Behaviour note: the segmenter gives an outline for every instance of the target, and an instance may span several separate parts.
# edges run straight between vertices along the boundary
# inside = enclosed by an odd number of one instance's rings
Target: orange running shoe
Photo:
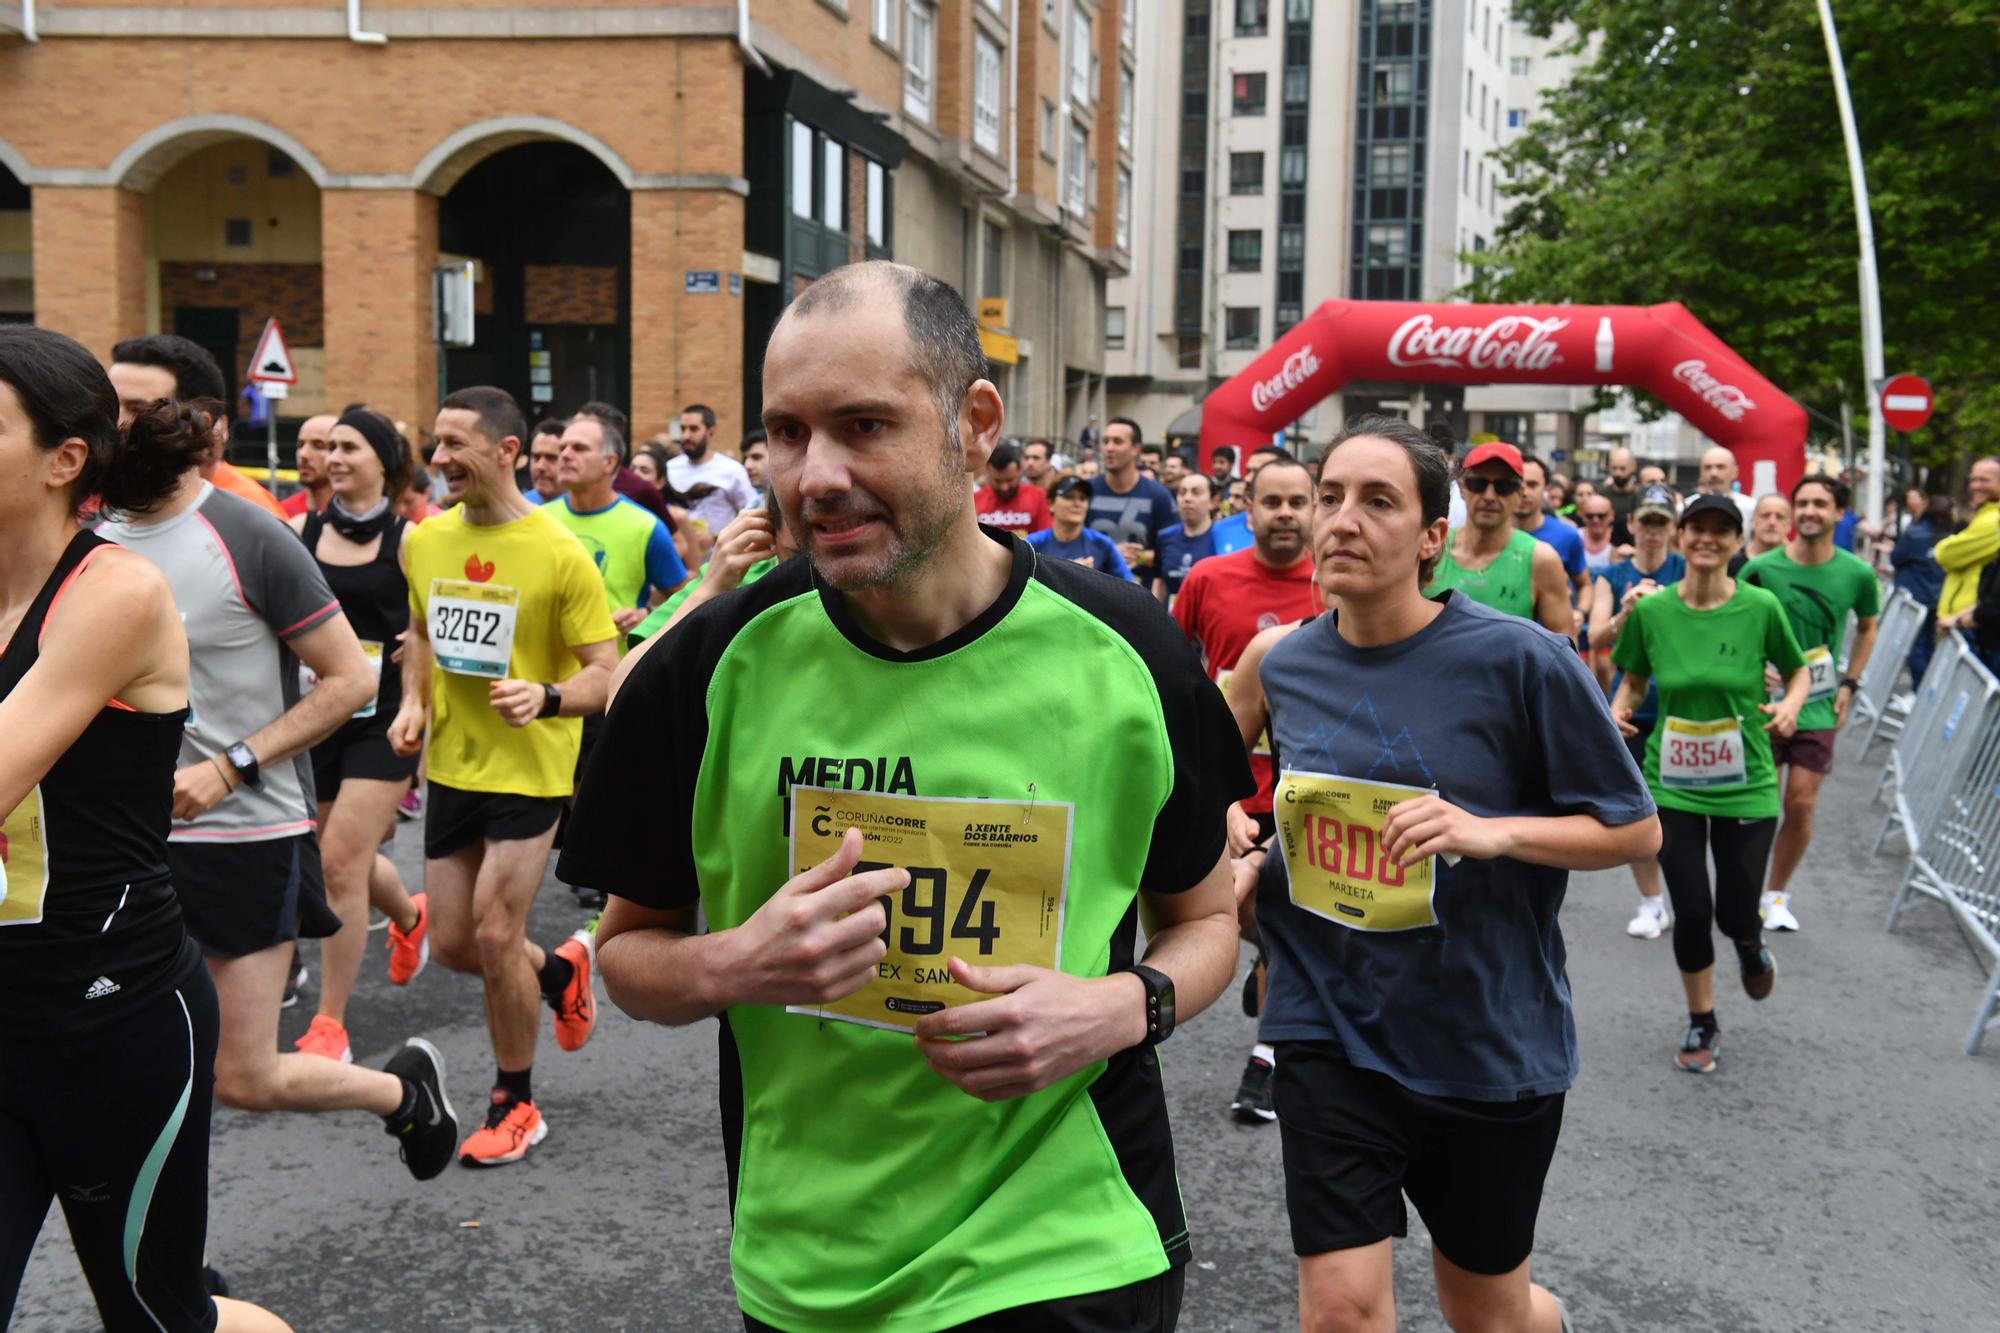
[[[470,1167],[489,1167],[512,1163],[523,1159],[530,1147],[540,1143],[547,1136],[548,1126],[533,1101],[509,1101],[502,1090],[495,1088],[485,1124],[471,1134],[460,1148],[460,1164]]]
[[[348,1033],[340,1022],[323,1015],[315,1015],[305,1034],[295,1041],[295,1048],[302,1053],[319,1056],[343,1063],[352,1063],[352,1056]]]
[[[430,924],[426,893],[411,894],[411,900],[418,913],[418,920],[407,934],[400,930],[392,919],[389,924],[387,946],[390,953],[388,974],[392,984],[403,986],[412,981],[426,966],[429,956],[428,928]]]
[[[594,962],[594,934],[583,928],[556,948],[556,955],[570,962],[573,968],[572,978],[553,1007],[555,1011],[554,1025],[558,1047],[565,1051],[575,1051],[585,1045],[594,1031],[596,1013],[592,985]]]

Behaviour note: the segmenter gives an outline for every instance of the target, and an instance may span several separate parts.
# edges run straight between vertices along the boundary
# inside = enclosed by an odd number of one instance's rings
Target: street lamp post
[[[1842,126],[1854,198],[1859,246],[1858,266],[1865,382],[1869,412],[1868,445],[1863,516],[1872,521],[1881,513],[1885,465],[1885,427],[1877,398],[1886,375],[1880,295],[1870,204],[1860,143],[1830,0],[1817,0]]]

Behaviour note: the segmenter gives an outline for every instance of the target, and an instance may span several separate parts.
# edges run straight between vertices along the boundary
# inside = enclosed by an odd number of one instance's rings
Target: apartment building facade
[[[36,6],[34,32],[0,21],[0,319],[34,318],[106,354],[117,338],[154,330],[186,332],[240,376],[266,316],[281,318],[302,382],[278,409],[285,420],[361,398],[417,425],[428,421],[441,389],[482,381],[508,386],[534,415],[600,397],[628,407],[640,435],[665,427],[688,400],[716,406],[727,441],[757,418],[762,345],[772,323],[804,283],[838,264],[876,255],[913,263],[994,304],[983,312],[988,350],[1018,432],[1075,433],[1103,393],[1105,281],[1130,265],[1132,99],[1145,6],[1133,0],[759,0],[746,4],[385,0],[357,11],[302,0],[162,6],[102,0]],[[467,261],[476,275],[472,345],[440,347],[433,322],[433,269]]]
[[[1201,396],[1244,366],[1303,315],[1329,298],[1446,301],[1471,277],[1466,256],[1488,248],[1507,206],[1494,153],[1507,134],[1510,45],[1519,35],[1504,0],[1164,0],[1142,64],[1137,170],[1144,207],[1135,226],[1133,271],[1111,280],[1107,292],[1112,410],[1138,419],[1148,434],[1193,438]],[[1541,390],[1358,382],[1308,414],[1290,432],[1303,445],[1329,438],[1347,412],[1380,408],[1416,417],[1442,412],[1465,430],[1492,429],[1531,439]]]

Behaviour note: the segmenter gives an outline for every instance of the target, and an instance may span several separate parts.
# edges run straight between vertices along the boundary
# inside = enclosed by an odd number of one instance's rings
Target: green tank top
[[[1469,570],[1458,564],[1451,555],[1456,529],[1449,531],[1426,592],[1431,596],[1455,588],[1472,600],[1504,613],[1532,619],[1534,612],[1532,565],[1537,539],[1518,529],[1513,531],[1506,547],[1488,564],[1481,569]]]

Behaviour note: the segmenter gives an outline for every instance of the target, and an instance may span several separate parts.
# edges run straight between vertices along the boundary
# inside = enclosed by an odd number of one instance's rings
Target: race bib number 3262
[[[508,675],[518,609],[519,592],[514,587],[457,580],[435,579],[432,584],[426,628],[438,665],[450,673],[501,679]]]
[[[1274,805],[1292,902],[1304,910],[1349,928],[1368,931],[1400,931],[1438,924],[1434,901],[1434,857],[1426,857],[1406,867],[1397,864],[1386,850],[1381,832],[1390,808],[1431,792],[1399,784],[1376,783],[1311,772],[1285,771],[1274,790]]]
[[[1073,807],[1066,803],[996,801],[972,798],[931,798],[794,786],[791,790],[791,870],[796,875],[834,854],[848,827],[858,827],[864,835],[864,852],[855,873],[898,866],[910,871],[910,882],[898,893],[884,897],[886,954],[873,979],[858,992],[826,1006],[790,1006],[790,1012],[908,1031],[923,1014],[988,998],[951,981],[946,962],[951,956],[979,966],[1029,965],[1058,968]]]

